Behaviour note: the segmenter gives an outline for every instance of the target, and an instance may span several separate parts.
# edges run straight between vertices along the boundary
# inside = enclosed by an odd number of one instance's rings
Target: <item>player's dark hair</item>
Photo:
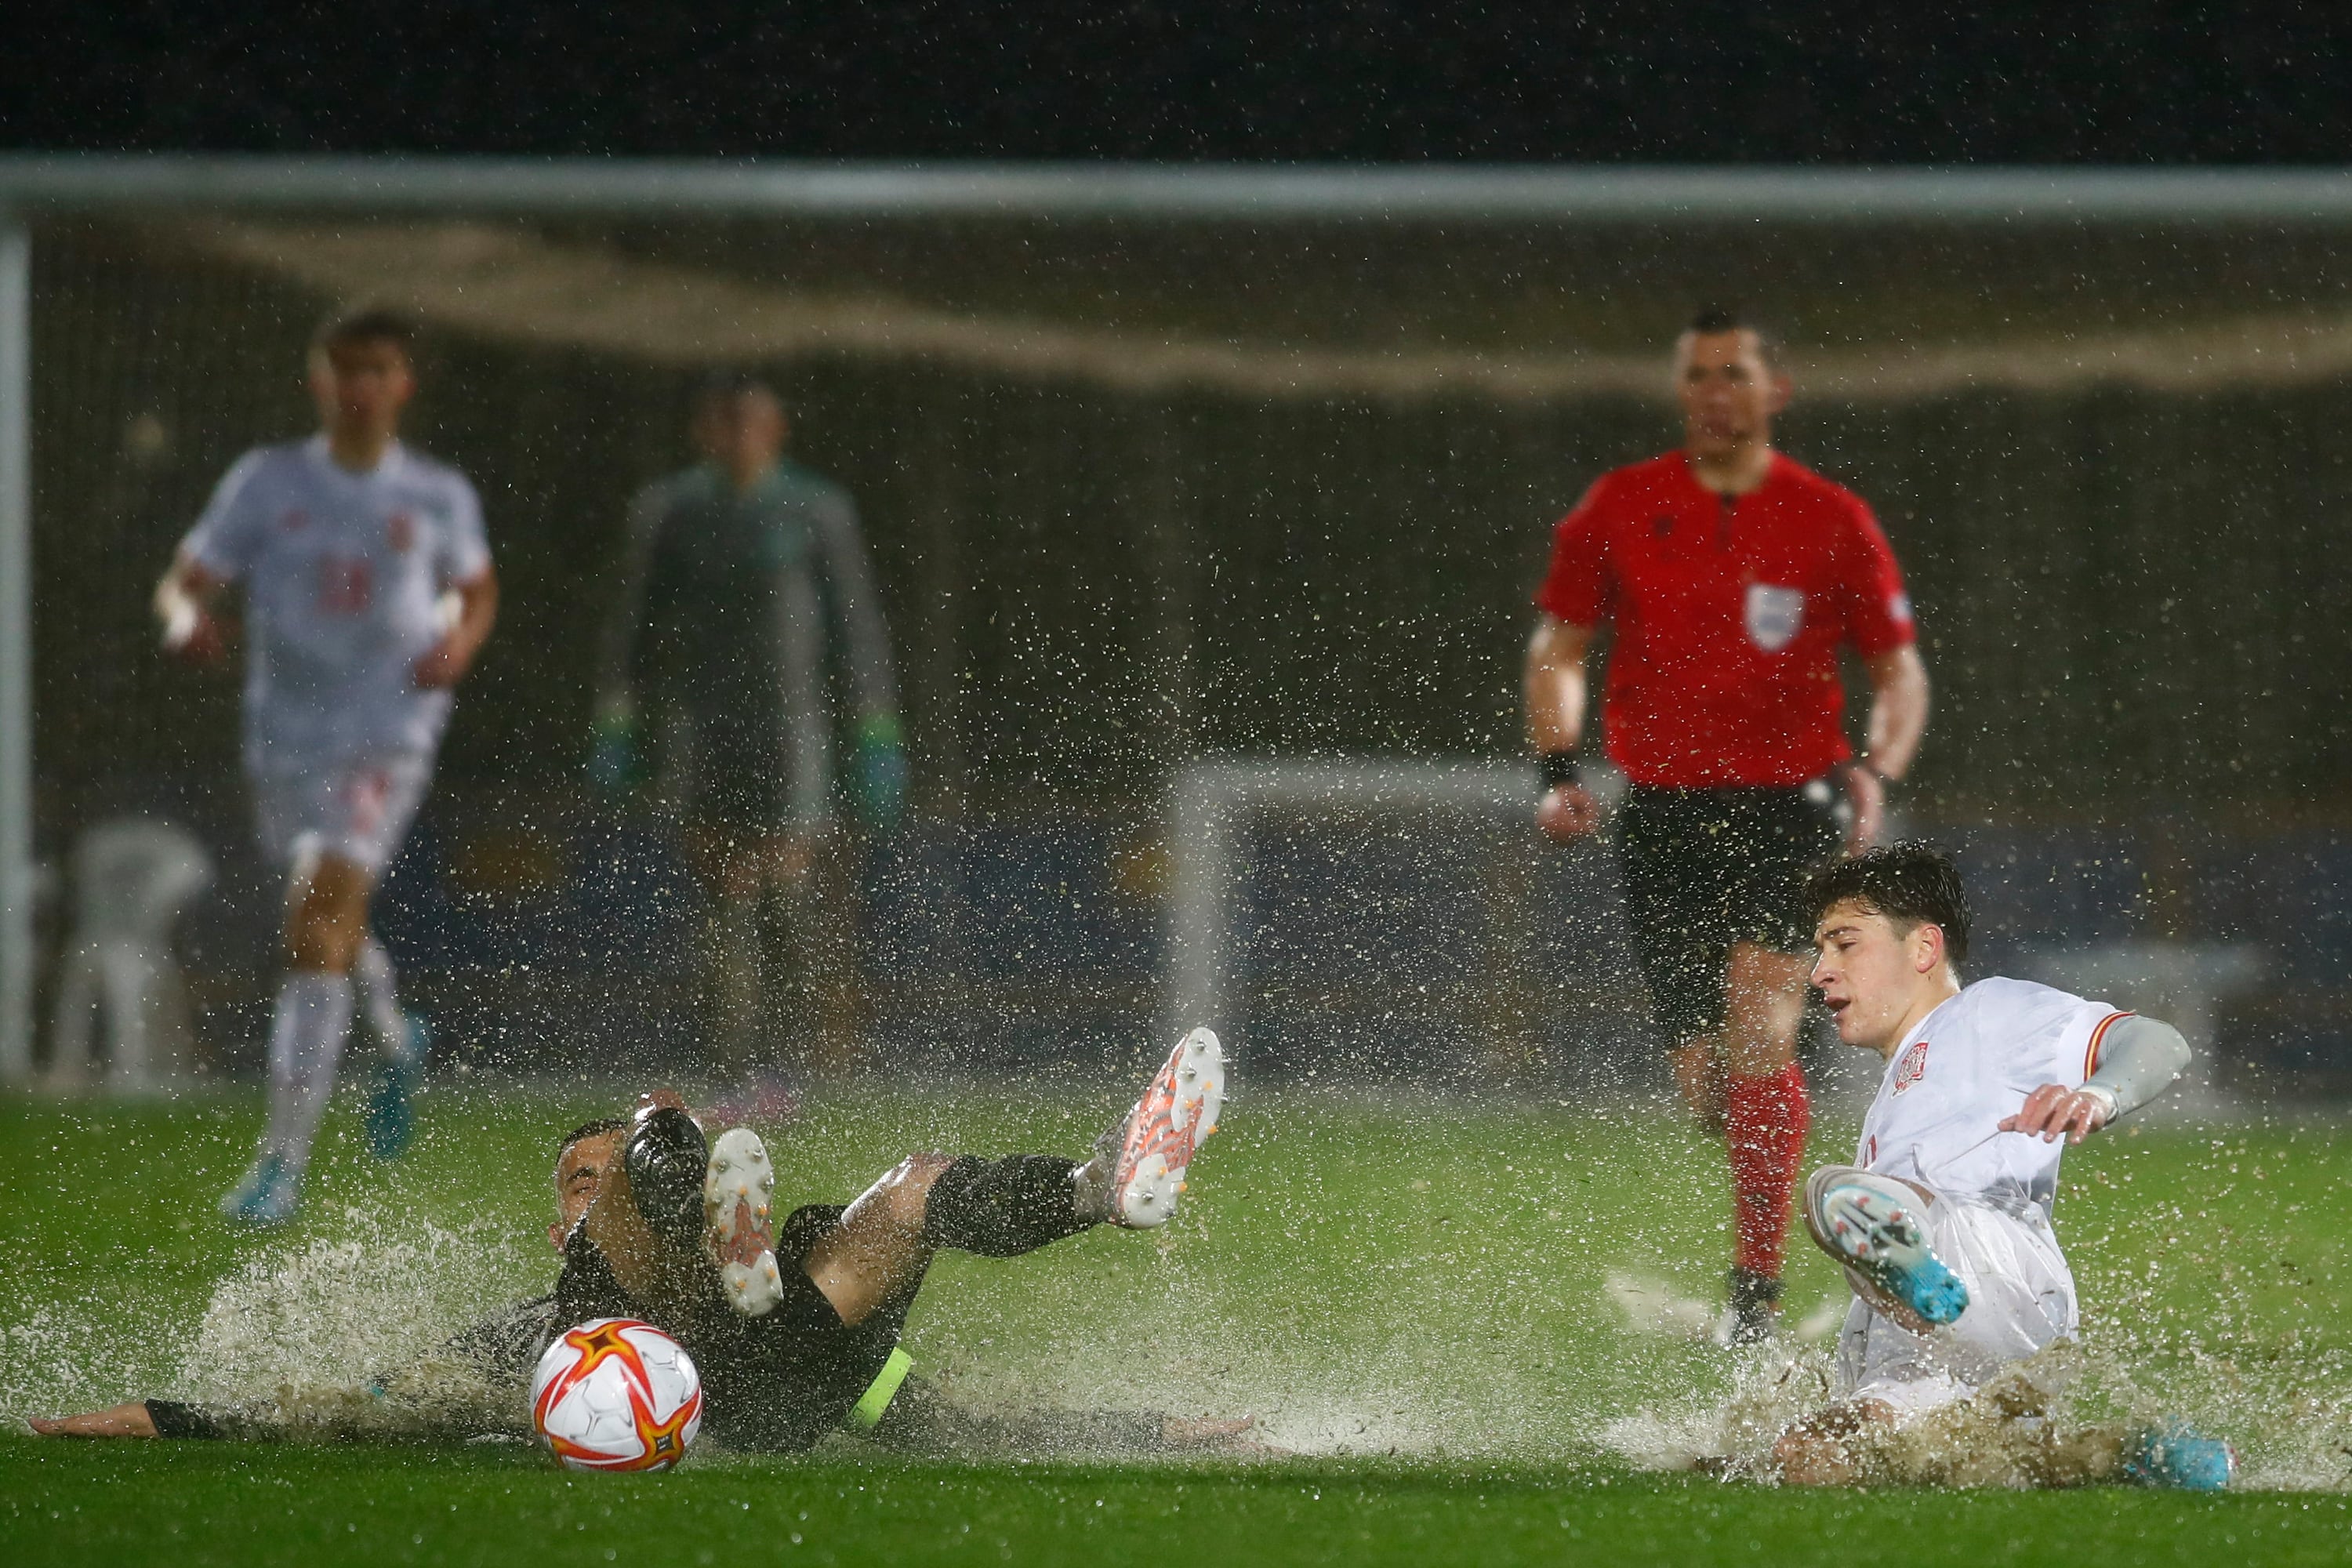
[[[558,1159],[573,1145],[584,1139],[624,1130],[630,1124],[625,1119],[618,1117],[606,1117],[590,1121],[574,1129],[559,1142]]]
[[[1931,922],[1942,931],[1947,952],[1954,962],[1966,958],[1971,917],[1958,872],[1949,857],[1933,847],[1913,840],[1878,847],[1826,868],[1808,879],[1807,901],[1816,922],[1839,902],[1853,901],[1906,928]]]
[[[415,321],[403,312],[383,306],[364,306],[337,312],[321,321],[311,335],[311,347],[318,352],[362,342],[390,342],[404,355],[413,358],[418,331]]]
[[[1768,366],[1777,369],[1780,363],[1780,346],[1776,333],[1765,324],[1737,305],[1705,304],[1695,312],[1685,329],[1686,333],[1696,335],[1712,335],[1745,331],[1755,334],[1761,358]]]

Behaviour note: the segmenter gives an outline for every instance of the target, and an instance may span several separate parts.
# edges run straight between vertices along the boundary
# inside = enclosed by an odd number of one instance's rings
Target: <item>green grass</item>
[[[1565,1480],[1541,1470],[1312,1461],[1247,1469],[950,1467],[819,1461],[716,1463],[666,1477],[562,1477],[520,1456],[353,1449],[226,1451],[217,1446],[62,1447],[19,1440],[1,1447],[0,1546],[15,1563],[166,1561],[187,1565],[268,1562],[505,1564],[822,1563],[1099,1565],[1126,1562],[1264,1563],[1625,1563],[1825,1564],[1894,1560],[1910,1564],[2341,1563],[2352,1546],[2352,1517],[2339,1497],[2260,1496],[2205,1500],[2139,1493],[1811,1495],[1662,1477]]]
[[[1719,1157],[1672,1119],[1525,1107],[1355,1106],[1264,1098],[1232,1113],[1178,1224],[1156,1237],[1097,1233],[1010,1263],[950,1257],[937,1268],[908,1335],[918,1363],[961,1398],[1255,1414],[1275,1439],[1321,1456],[1244,1466],[919,1466],[845,1449],[790,1460],[707,1456],[670,1477],[564,1477],[523,1450],[0,1443],[0,1559],[403,1562],[1114,1562],[1223,1553],[1237,1562],[1843,1562],[1896,1550],[1912,1562],[2343,1561],[2352,1556],[2352,1515],[2333,1491],[2189,1499],[2135,1493],[1822,1496],[1634,1471],[1599,1437],[1613,1416],[1710,1408],[1727,1386],[1714,1352],[1625,1329],[1601,1288],[1612,1268],[1648,1272],[1695,1296],[1713,1293],[1727,1247]],[[243,1163],[259,1107],[242,1098],[173,1109],[0,1104],[0,1415],[15,1416],[160,1392],[355,1378],[552,1275],[544,1237],[551,1136],[603,1102],[436,1093],[411,1158],[373,1166],[346,1121],[330,1123],[310,1210],[289,1235],[258,1239],[228,1234],[209,1205]],[[2340,1198],[2352,1176],[2352,1137],[2320,1129],[2233,1129],[2112,1137],[2070,1155],[2059,1219],[2085,1295],[2089,1341],[2123,1366],[2135,1396],[2227,1430],[2271,1484],[2343,1484],[2352,1418]],[[908,1094],[824,1104],[772,1143],[791,1199],[838,1199],[911,1149],[1081,1148],[1112,1103]],[[1800,1314],[1838,1289],[1825,1261],[1798,1254],[1789,1299]],[[1834,1155],[1851,1130],[1823,1127],[1813,1152]]]

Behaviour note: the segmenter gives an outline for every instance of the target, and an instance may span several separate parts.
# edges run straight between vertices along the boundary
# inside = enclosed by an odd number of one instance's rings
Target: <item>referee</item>
[[[1807,869],[1875,841],[1888,783],[1905,776],[1924,733],[1929,689],[1898,566],[1872,511],[1858,497],[1774,450],[1770,425],[1791,394],[1768,336],[1735,311],[1702,310],[1677,341],[1674,376],[1685,426],[1681,449],[1605,474],[1559,526],[1524,675],[1530,737],[1545,771],[1538,826],[1561,843],[1595,831],[1601,813],[1578,768],[1588,709],[1587,658],[1604,620],[1614,628],[1603,710],[1607,753],[1632,781],[1618,834],[1634,942],[1682,1096],[1705,1126],[1726,1133],[1737,1217],[1727,1337],[1744,1343],[1773,1331],[1790,1195],[1811,1115],[1795,1047],[1805,993],[1811,932],[1799,897]],[[1850,643],[1873,686],[1865,751],[1857,758],[1844,735],[1838,650]]]

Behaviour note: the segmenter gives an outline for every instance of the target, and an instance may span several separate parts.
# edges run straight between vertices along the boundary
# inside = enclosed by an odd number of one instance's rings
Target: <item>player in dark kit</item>
[[[641,714],[661,743],[668,794],[679,803],[695,873],[714,905],[707,951],[711,1047],[761,1104],[760,1080],[791,1060],[769,1037],[782,991],[773,972],[763,976],[761,906],[767,901],[793,948],[805,1014],[845,1016],[851,986],[822,978],[848,961],[844,900],[826,889],[837,773],[856,812],[872,827],[888,826],[904,798],[906,775],[887,631],[852,498],[842,487],[784,457],[790,425],[775,391],[755,377],[728,374],[708,380],[696,398],[691,431],[704,461],[648,487],[634,502],[624,593],[607,638],[591,770],[600,785],[617,792],[637,782]],[[845,768],[836,770],[833,688],[844,689],[851,732]],[[803,1016],[783,1026],[814,1032],[814,1019]]]
[[[632,1120],[589,1122],[564,1139],[554,1174],[560,1221],[549,1233],[566,1260],[553,1293],[520,1304],[458,1336],[441,1355],[378,1380],[362,1395],[236,1407],[151,1400],[30,1423],[43,1436],[98,1437],[463,1437],[527,1427],[525,1390],[541,1351],[570,1325],[605,1316],[649,1321],[684,1343],[703,1378],[708,1433],[734,1449],[799,1450],[845,1426],[910,1452],[1166,1450],[1234,1445],[1249,1423],[1109,1412],[977,1413],[957,1408],[919,1385],[901,1397],[910,1363],[897,1342],[935,1252],[945,1248],[1012,1258],[1102,1224],[1148,1230],[1171,1218],[1198,1146],[1214,1129],[1225,1092],[1224,1057],[1213,1033],[1197,1028],[1181,1040],[1133,1109],[1083,1162],[1052,1155],[910,1156],[848,1205],[806,1205],[772,1223],[772,1174],[761,1140],[740,1126],[711,1139],[673,1095],[649,1096]]]
[[[1811,1114],[1795,1047],[1805,992],[1810,921],[1800,890],[1807,870],[1877,837],[1887,783],[1908,771],[1926,725],[1928,685],[1896,561],[1869,509],[1858,497],[1773,450],[1770,426],[1791,391],[1765,335],[1730,311],[1706,310],[1678,340],[1675,377],[1685,430],[1681,449],[1604,475],[1559,526],[1524,676],[1530,738],[1545,767],[1540,829],[1562,843],[1595,831],[1601,813],[1577,763],[1588,713],[1586,662],[1602,622],[1614,629],[1603,712],[1607,752],[1632,781],[1618,830],[1634,942],[1684,1100],[1705,1124],[1726,1131],[1738,1223],[1727,1333],[1740,1342],[1771,1331],[1792,1190]],[[1847,645],[1860,655],[1873,689],[1865,752],[1855,757],[1844,733],[1838,654]]]

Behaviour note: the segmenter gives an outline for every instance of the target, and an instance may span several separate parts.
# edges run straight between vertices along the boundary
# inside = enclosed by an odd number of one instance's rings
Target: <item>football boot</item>
[[[1957,1322],[1969,1302],[1966,1286],[1930,1248],[1914,1199],[1896,1182],[1850,1169],[1832,1167],[1815,1173],[1806,1187],[1806,1218],[1816,1241],[1842,1263],[1861,1294],[1875,1304],[1890,1304],[1930,1327]]]
[[[1076,1175],[1080,1212],[1088,1217],[1133,1228],[1152,1228],[1164,1224],[1174,1214],[1188,1169],[1202,1140],[1214,1131],[1225,1096],[1225,1059],[1216,1034],[1205,1027],[1193,1029],[1181,1040],[1130,1112],[1098,1142],[1095,1156]]]
[[[223,1197],[218,1207],[225,1217],[238,1224],[257,1228],[269,1228],[284,1224],[293,1216],[299,1205],[299,1184],[278,1154],[270,1152],[257,1155],[237,1185]]]
[[[412,1101],[422,1083],[431,1037],[428,1026],[416,1015],[402,1011],[398,1040],[381,1040],[381,1058],[373,1089],[363,1109],[363,1128],[372,1152],[379,1160],[399,1159],[414,1139],[415,1122]]]
[[[1713,1335],[1719,1345],[1736,1349],[1769,1344],[1779,1336],[1779,1307],[1782,1288],[1780,1279],[1735,1266],[1727,1274],[1727,1304]]]
[[[763,1316],[782,1300],[782,1279],[773,1249],[772,1194],[775,1177],[761,1139],[749,1128],[736,1127],[722,1133],[711,1146],[702,1190],[703,1250],[719,1270],[724,1298],[730,1308],[744,1316]]]
[[[2130,1480],[2151,1487],[2209,1492],[2225,1490],[2237,1474],[2238,1461],[2233,1447],[2226,1441],[2203,1435],[2183,1422],[2173,1420],[2140,1432],[2125,1447],[2124,1473]]]
[[[659,1237],[690,1253],[700,1247],[704,1224],[704,1194],[710,1152],[699,1124],[684,1110],[664,1107],[638,1111],[623,1146],[622,1163],[632,1203],[649,1228]]]

